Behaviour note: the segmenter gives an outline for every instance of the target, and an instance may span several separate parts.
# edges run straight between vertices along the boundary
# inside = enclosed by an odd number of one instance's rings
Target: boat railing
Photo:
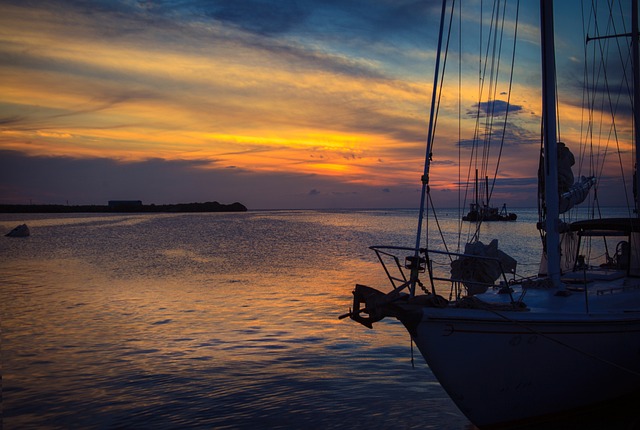
[[[375,252],[394,290],[399,291],[411,286],[414,280],[422,288],[425,293],[429,293],[426,286],[419,279],[419,273],[427,273],[429,285],[432,294],[436,294],[436,284],[444,283],[451,286],[451,294],[459,298],[466,290],[466,295],[472,295],[490,288],[501,288],[501,292],[512,294],[509,286],[515,279],[515,268],[512,272],[505,270],[501,261],[496,257],[437,250],[431,249],[394,246],[371,246],[370,248]],[[458,272],[458,277],[452,273],[452,265],[456,261],[467,269]],[[495,273],[491,276],[483,275],[480,266],[491,267]],[[437,261],[433,256],[442,256],[447,262]],[[448,276],[444,270],[445,265],[448,269]],[[436,266],[442,268],[436,271]],[[501,281],[496,285],[497,280]]]

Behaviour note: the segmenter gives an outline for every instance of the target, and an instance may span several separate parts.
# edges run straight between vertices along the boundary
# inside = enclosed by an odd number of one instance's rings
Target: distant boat
[[[478,172],[476,168],[475,183],[475,202],[470,204],[470,209],[466,216],[461,217],[463,221],[473,222],[496,221],[515,221],[518,216],[514,213],[507,213],[506,202],[500,210],[489,205],[489,198],[490,200],[488,178],[485,176],[486,203],[480,203],[479,193]]]
[[[21,224],[16,227],[4,236],[11,237],[26,237],[30,236],[30,231],[27,225],[25,224]]]
[[[561,213],[584,201],[602,170],[601,165],[591,170],[594,176],[583,177],[574,185],[564,184],[559,171],[561,146],[557,136],[554,30],[552,0],[540,0],[542,71],[542,155],[540,161],[539,207],[542,262],[536,275],[522,278],[516,271],[516,261],[498,249],[497,239],[485,245],[475,237],[458,253],[444,245],[445,235],[435,236],[422,226],[430,210],[429,182],[430,162],[438,156],[433,146],[441,70],[448,25],[459,20],[448,15],[447,0],[443,0],[421,197],[415,247],[372,246],[393,289],[387,293],[358,283],[353,292],[353,308],[345,315],[369,328],[385,317],[396,318],[402,322],[441,385],[471,422],[480,428],[512,425],[556,416],[640,393],[640,219],[637,215],[624,218],[597,218],[598,210],[588,211],[595,218],[575,221],[577,214],[561,218]],[[635,168],[640,167],[639,133],[640,129],[640,57],[638,23],[638,0],[633,0],[631,32],[618,37],[617,48],[626,40],[632,61],[620,54],[621,69],[631,63],[634,77],[632,107],[610,106],[618,114],[634,112]],[[636,169],[634,189],[640,193],[640,173]],[[640,212],[640,196],[635,194],[635,213]],[[601,107],[590,95],[588,108]],[[597,43],[613,40],[613,35],[604,35]],[[428,401],[421,406],[414,403],[409,408],[430,407]],[[609,63],[603,59],[597,70]],[[599,91],[606,86],[592,85]],[[595,28],[613,28],[610,24]],[[520,244],[526,251],[530,244]]]
[[[470,206],[470,210],[467,215],[462,217],[463,221],[475,222],[484,221],[516,221],[518,216],[514,213],[508,213],[505,203],[499,211],[497,208],[472,203]]]

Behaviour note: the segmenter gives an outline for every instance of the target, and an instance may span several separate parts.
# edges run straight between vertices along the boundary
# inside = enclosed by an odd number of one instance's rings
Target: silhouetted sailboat
[[[477,173],[476,169],[475,186],[475,202],[470,204],[470,209],[466,216],[463,216],[462,220],[472,222],[495,221],[515,221],[517,218],[517,214],[508,212],[505,203],[500,210],[489,205],[489,195],[488,191],[489,187],[488,182],[488,177],[485,176],[485,190],[487,190],[486,203],[480,203],[479,190]]]
[[[373,246],[393,289],[387,293],[362,285],[356,285],[352,309],[346,315],[368,327],[386,317],[395,317],[403,323],[437,379],[463,413],[478,427],[492,427],[556,414],[637,393],[640,387],[640,220],[636,217],[563,222],[560,214],[585,198],[596,179],[584,176],[575,184],[565,187],[561,184],[558,157],[563,145],[557,142],[554,30],[552,0],[540,0],[541,20],[543,127],[543,150],[540,167],[540,224],[543,259],[537,276],[522,278],[516,273],[516,261],[498,249],[497,239],[486,245],[476,239],[459,252],[422,247],[422,224],[428,200],[430,166],[433,150],[437,96],[446,23],[450,21],[445,0],[443,4],[422,189],[421,205],[415,247]],[[633,0],[631,33],[624,36],[631,41],[634,70],[634,103],[639,100],[638,56],[638,19],[637,0]],[[593,248],[595,239],[612,240],[618,243],[612,256],[605,241],[606,259],[601,265],[591,258],[587,246]],[[640,131],[639,108],[634,108],[635,133]],[[437,269],[440,264],[450,267],[449,274]],[[443,291],[449,291],[449,298],[442,297]]]

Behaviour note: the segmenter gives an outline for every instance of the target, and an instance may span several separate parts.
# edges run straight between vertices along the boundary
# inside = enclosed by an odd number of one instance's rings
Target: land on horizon
[[[238,202],[230,204],[222,204],[216,201],[210,202],[196,203],[163,204],[159,205],[153,204],[146,205],[139,201],[110,201],[108,205],[72,205],[50,204],[0,204],[0,213],[117,213],[128,212],[126,213],[139,212],[145,213],[154,212],[243,212],[247,211],[247,207]]]

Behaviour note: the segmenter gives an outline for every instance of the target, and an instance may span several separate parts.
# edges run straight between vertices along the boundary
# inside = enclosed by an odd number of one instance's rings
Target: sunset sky
[[[108,1],[4,0],[0,4],[0,203],[104,204],[111,199],[138,199],[147,204],[217,201],[224,203],[241,202],[251,209],[417,207],[424,156],[441,1],[364,0]],[[535,206],[540,123],[539,2],[523,0],[521,5],[513,86],[502,75],[495,89],[495,108],[501,110],[510,99],[509,123],[493,201],[494,205]],[[432,185],[433,198],[443,205],[456,204],[459,170],[466,181],[468,164],[458,167],[459,147],[463,153],[474,131],[464,128],[460,137],[454,113],[460,112],[473,123],[489,106],[478,103],[478,64],[477,1],[464,0],[461,23],[472,32],[471,43],[464,42],[462,57],[476,68],[463,72],[463,94],[458,105],[456,79],[445,86],[433,160]],[[558,84],[560,93],[561,137],[568,144],[579,141],[583,39],[580,1],[556,1]],[[618,154],[601,166],[606,171],[599,193],[605,204],[622,204],[620,181],[613,182]],[[510,68],[515,1],[508,2],[501,71]],[[600,147],[595,151],[619,154],[624,163],[629,163],[628,123],[619,123],[620,146]],[[589,173],[580,161],[575,175]],[[457,60],[446,66],[457,73]],[[490,13],[491,2],[485,0],[485,13]]]

